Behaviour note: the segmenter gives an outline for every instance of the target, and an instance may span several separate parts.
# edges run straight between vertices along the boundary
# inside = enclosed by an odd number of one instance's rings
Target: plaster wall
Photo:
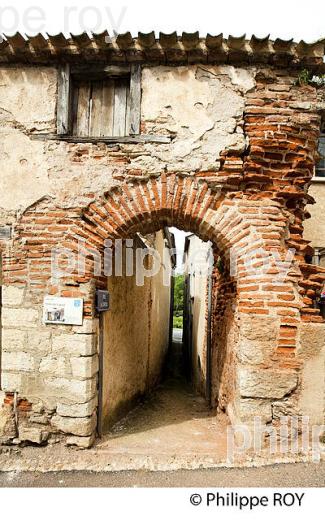
[[[175,170],[191,173],[198,170],[216,172],[220,167],[219,154],[224,149],[244,150],[246,145],[242,125],[245,93],[254,87],[254,68],[242,69],[230,66],[144,67],[142,74],[141,132],[173,136],[173,144],[122,144],[110,147],[102,144],[94,145],[32,140],[33,134],[41,132],[56,133],[56,103],[57,81],[56,69],[51,67],[7,66],[0,67],[0,158],[3,168],[0,183],[0,218],[5,221],[18,210],[22,211],[42,197],[48,195],[67,204],[85,199],[86,194],[105,191],[123,176],[136,174],[146,175]]]
[[[168,346],[169,330],[170,298],[170,287],[163,284],[165,266],[161,264],[158,274],[151,278],[144,278],[144,283],[141,287],[136,284],[136,275],[130,276],[112,276],[107,278],[107,285],[110,296],[110,310],[105,313],[104,320],[103,412],[103,425],[104,431],[125,413],[139,398],[152,389],[159,380]],[[162,258],[164,243],[163,232],[159,231],[154,238],[154,247]],[[149,257],[144,262],[145,269],[149,269]],[[123,268],[125,273],[125,246],[123,252]]]

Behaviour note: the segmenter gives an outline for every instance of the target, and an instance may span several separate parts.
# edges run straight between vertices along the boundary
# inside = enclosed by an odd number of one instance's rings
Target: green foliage
[[[183,311],[184,303],[184,275],[180,274],[175,276],[174,283],[174,314],[178,314]]]
[[[325,84],[325,76],[324,74],[320,75],[312,75],[308,69],[303,69],[299,72],[296,84],[301,86],[306,85],[312,85],[316,87],[324,86]]]
[[[173,319],[173,328],[183,329],[183,317],[181,316],[175,316],[174,314]]]
[[[304,69],[299,72],[297,80],[297,84],[301,85],[299,86],[306,85],[310,82],[310,72],[306,69]]]

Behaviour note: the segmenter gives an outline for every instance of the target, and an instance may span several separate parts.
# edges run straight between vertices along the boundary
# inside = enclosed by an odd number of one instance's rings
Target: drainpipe
[[[212,274],[213,273],[209,272],[208,279],[208,300],[207,323],[207,348],[206,369],[207,373],[206,378],[206,391],[207,401],[211,407],[212,401],[212,386],[211,388],[212,381],[211,372],[212,350],[211,352],[212,346],[211,338],[212,328]]]

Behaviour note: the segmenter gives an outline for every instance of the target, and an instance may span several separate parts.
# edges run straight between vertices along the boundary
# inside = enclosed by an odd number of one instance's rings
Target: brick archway
[[[254,197],[248,192],[232,192],[207,181],[180,174],[172,173],[145,178],[128,180],[95,197],[87,204],[81,202],[72,208],[49,198],[39,201],[23,214],[11,249],[4,259],[5,282],[8,292],[8,308],[5,312],[5,343],[22,331],[7,314],[14,307],[19,321],[28,320],[28,325],[22,325],[28,339],[34,334],[36,342],[50,345],[44,355],[53,357],[58,351],[63,359],[81,356],[85,376],[61,375],[54,367],[52,376],[38,372],[32,376],[24,371],[15,380],[4,364],[5,381],[3,387],[6,392],[18,391],[22,396],[32,400],[36,397],[30,390],[29,377],[36,379],[38,391],[56,412],[50,423],[62,432],[92,439],[96,424],[97,355],[97,321],[94,311],[94,289],[106,283],[104,277],[94,273],[95,254],[102,254],[106,239],[127,238],[138,232],[151,233],[167,225],[196,233],[202,240],[211,240],[223,263],[223,270],[215,270],[214,321],[214,403],[229,412],[232,420],[251,420],[256,414],[268,421],[277,421],[277,416],[272,410],[284,409],[299,414],[304,375],[303,369],[306,356],[302,344],[309,326],[313,336],[323,327],[322,320],[304,298],[309,285],[301,256],[297,254],[292,258],[286,274],[278,281],[279,270],[275,262],[285,262],[289,247],[287,239],[289,222],[287,207],[278,200],[270,198],[267,193],[262,197]],[[80,329],[74,327],[61,330],[40,325],[43,299],[45,293],[60,296],[81,296],[84,300],[84,326]],[[53,281],[51,270],[52,253],[55,248],[63,248],[76,254],[81,250],[86,256],[85,272],[79,273],[75,265],[69,273]],[[35,348],[28,359],[33,367],[40,363],[42,352]],[[314,269],[307,272],[314,277],[314,284],[321,284]],[[314,417],[319,422],[320,407]]]

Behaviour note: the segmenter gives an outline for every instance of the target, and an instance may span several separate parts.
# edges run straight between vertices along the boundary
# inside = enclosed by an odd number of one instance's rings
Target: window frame
[[[89,81],[94,80],[124,77],[129,76],[130,80],[130,88],[129,101],[130,105],[129,126],[125,136],[133,136],[140,135],[141,103],[141,73],[142,69],[140,64],[134,64],[123,66],[119,66],[111,65],[107,66],[99,65],[72,65],[65,63],[58,67],[57,115],[57,134],[61,136],[72,136],[78,140],[78,135],[73,135],[72,130],[73,105],[72,101],[73,83],[74,78],[80,80],[84,79]],[[88,136],[93,139],[102,137],[118,139],[119,136],[109,135],[105,136]]]

